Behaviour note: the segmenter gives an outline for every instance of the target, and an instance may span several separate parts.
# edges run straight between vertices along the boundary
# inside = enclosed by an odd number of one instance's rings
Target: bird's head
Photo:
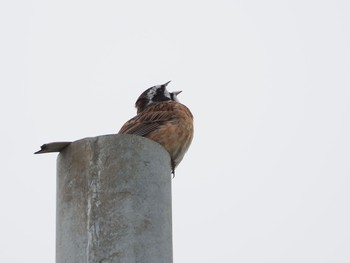
[[[160,102],[170,101],[174,101],[178,102],[177,95],[182,92],[181,91],[171,92],[169,92],[166,88],[170,81],[166,83],[161,85],[157,85],[147,89],[140,95],[135,104],[135,106],[137,109],[137,113],[139,113],[143,111],[146,107],[153,103]]]

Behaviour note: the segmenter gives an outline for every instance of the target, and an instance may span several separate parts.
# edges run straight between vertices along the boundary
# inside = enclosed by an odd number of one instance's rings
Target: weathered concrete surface
[[[93,138],[88,138],[71,143],[68,147],[59,154],[57,162],[57,210],[56,263],[114,263],[118,262],[127,263],[172,263],[171,180],[170,158],[166,150],[156,143],[145,138],[131,135],[107,135]]]

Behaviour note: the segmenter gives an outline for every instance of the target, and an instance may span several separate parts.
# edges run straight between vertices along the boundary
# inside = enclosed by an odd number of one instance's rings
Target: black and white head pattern
[[[170,81],[166,83],[161,85],[157,85],[150,88],[146,90],[141,94],[136,102],[136,106],[137,110],[138,113],[142,111],[149,105],[156,102],[174,101],[178,102],[177,95],[182,91],[173,92],[169,92],[166,88],[166,87],[170,82]]]

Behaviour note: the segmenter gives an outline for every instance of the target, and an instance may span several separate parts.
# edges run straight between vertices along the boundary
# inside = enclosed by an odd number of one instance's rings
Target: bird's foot
[[[172,174],[174,176],[172,178],[176,177],[175,176],[175,166],[176,166],[174,161],[172,160],[171,161]]]

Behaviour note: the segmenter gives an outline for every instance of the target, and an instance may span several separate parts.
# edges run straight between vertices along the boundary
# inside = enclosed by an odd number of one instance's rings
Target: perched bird
[[[175,169],[182,160],[192,141],[193,137],[193,116],[189,109],[178,101],[177,96],[182,91],[173,92],[169,92],[166,88],[170,81],[165,84],[154,86],[146,90],[140,95],[135,104],[137,111],[137,115],[125,123],[120,130],[118,134],[132,134],[146,137],[160,144],[169,152],[171,159],[171,166],[173,175],[175,175]],[[40,150],[34,153],[36,154],[61,151],[71,143],[69,142],[56,142],[42,145]]]
[[[171,159],[172,172],[174,176],[175,169],[182,160],[190,145],[193,138],[193,116],[189,109],[178,101],[177,96],[181,91],[177,92],[169,92],[166,88],[170,81],[164,84],[151,87],[142,93],[136,101],[135,106],[137,109],[137,115],[125,123],[120,130],[118,134],[133,134],[146,137],[160,144],[169,152]]]

